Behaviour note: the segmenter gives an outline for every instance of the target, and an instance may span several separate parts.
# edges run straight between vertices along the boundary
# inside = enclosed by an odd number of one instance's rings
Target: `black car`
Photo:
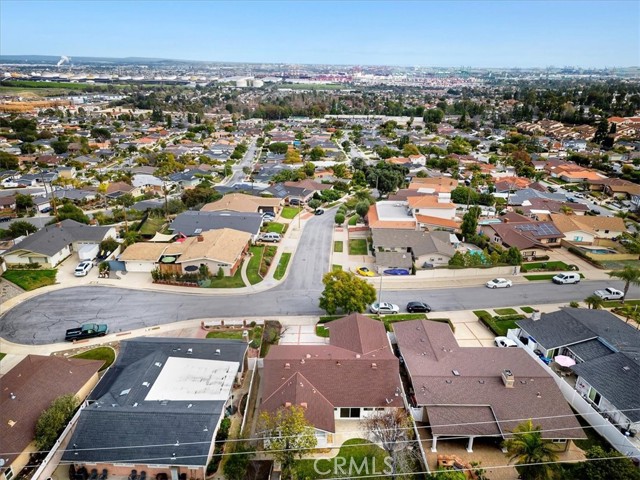
[[[407,312],[412,313],[428,313],[432,311],[431,307],[427,304],[423,302],[419,302],[415,301],[416,302],[410,302],[408,303],[406,308]]]
[[[322,215],[324,213],[324,209],[320,208],[319,208],[315,210],[315,215]]]

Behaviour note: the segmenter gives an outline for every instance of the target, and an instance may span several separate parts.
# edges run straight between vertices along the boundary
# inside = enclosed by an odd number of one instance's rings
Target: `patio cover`
[[[426,407],[432,432],[433,435],[452,436],[502,436],[502,433],[491,408],[488,406],[431,406]]]

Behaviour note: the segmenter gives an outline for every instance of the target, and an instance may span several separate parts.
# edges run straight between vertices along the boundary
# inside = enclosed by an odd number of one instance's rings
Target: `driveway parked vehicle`
[[[375,276],[375,273],[371,270],[366,267],[358,267],[356,271],[359,275],[364,276],[370,277]]]
[[[510,288],[512,285],[512,281],[507,279],[501,278],[496,278],[487,282],[486,285],[489,288],[495,289],[496,288]]]
[[[567,272],[569,273],[562,273],[555,275],[552,279],[553,283],[560,284],[575,284],[579,283],[581,278],[579,273]]]
[[[604,300],[619,300],[624,298],[624,292],[614,288],[609,287],[603,290],[597,290],[593,293]]]
[[[388,269],[382,272],[386,275],[410,275],[410,271],[406,269],[396,268],[392,268],[394,269]]]
[[[432,311],[431,307],[427,304],[423,302],[417,301],[413,301],[408,303],[406,308],[407,312],[412,313],[428,313]]]
[[[395,314],[399,313],[399,306],[397,305],[385,302],[380,303],[376,302],[371,304],[369,309],[371,313],[378,314]]]
[[[75,277],[79,277],[86,276],[93,266],[93,263],[90,261],[83,261],[78,264],[74,272]]]
[[[512,347],[517,347],[517,343],[513,340],[503,336],[499,336],[494,339],[495,346],[503,348]]]

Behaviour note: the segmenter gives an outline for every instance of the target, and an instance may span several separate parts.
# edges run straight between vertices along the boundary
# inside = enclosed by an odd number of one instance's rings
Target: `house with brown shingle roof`
[[[484,438],[501,440],[510,438],[515,427],[526,419],[532,419],[535,425],[541,427],[543,438],[554,439],[554,443],[568,448],[571,440],[587,438],[552,377],[528,354],[520,348],[460,347],[448,324],[424,320],[393,323],[393,328],[398,346],[412,385],[409,397],[415,420],[427,422],[433,436],[431,451],[436,452],[440,442],[449,438],[467,438],[467,451],[472,452],[475,438]]]
[[[229,193],[219,200],[204,205],[200,211],[220,211],[253,212],[262,213],[269,212],[278,213],[282,205],[283,200],[279,198],[268,198],[260,197],[238,193]]]
[[[263,390],[261,410],[272,413],[283,407],[297,405],[304,409],[307,420],[314,426],[319,448],[342,444],[346,439],[358,437],[359,421],[376,411],[403,407],[399,371],[399,362],[392,350],[383,324],[363,315],[355,313],[324,325],[330,330],[330,343],[326,345],[273,345],[264,360],[263,378],[262,382]]]
[[[596,238],[605,238],[609,239],[619,237],[626,229],[623,219],[616,217],[588,216],[581,216],[558,214],[550,214],[551,220],[564,235],[567,240],[578,242],[593,243]]]
[[[34,441],[36,423],[43,411],[47,409],[55,399],[64,395],[74,394],[79,402],[83,401],[98,382],[98,372],[102,365],[102,361],[34,355],[29,355],[0,378],[0,449],[4,462],[1,479],[9,479],[18,475],[29,462],[32,454],[37,451]]]

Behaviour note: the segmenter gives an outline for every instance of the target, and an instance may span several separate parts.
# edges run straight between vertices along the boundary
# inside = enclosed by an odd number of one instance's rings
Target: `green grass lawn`
[[[514,315],[518,313],[515,309],[511,308],[500,308],[496,309],[493,309],[496,314],[499,315]]]
[[[372,472],[382,472],[386,467],[384,460],[387,455],[381,448],[371,443],[364,439],[354,438],[343,443],[337,455],[339,457],[346,460],[345,472],[352,463],[359,467],[366,460],[369,474],[367,478],[377,479],[388,478],[382,475],[378,476],[371,476]],[[295,464],[295,468],[298,474],[298,478],[309,479],[334,478],[337,476],[334,470],[334,460],[330,459],[325,459],[319,460],[316,464],[314,459],[298,460]],[[317,473],[314,463],[318,472],[329,472],[324,475]],[[375,471],[374,468],[374,460],[375,462]]]
[[[110,366],[115,360],[115,352],[113,348],[109,347],[98,347],[73,356],[72,358],[88,359],[93,360],[100,360],[104,361],[104,363],[100,370],[100,371],[104,370]]]
[[[282,209],[281,216],[282,217],[286,219],[293,219],[301,210],[301,209],[297,207],[286,206]]]
[[[524,278],[530,281],[539,281],[550,280],[556,275],[554,274],[534,274],[530,275],[523,275]],[[580,274],[580,278],[584,278],[584,274]]]
[[[3,278],[15,284],[26,291],[32,290],[46,286],[55,284],[56,279],[57,269],[52,269],[50,270],[8,270],[3,274]]]
[[[338,253],[342,253],[343,251],[343,241],[334,241],[334,252]]]
[[[266,225],[265,232],[270,233],[277,233],[282,235],[286,230],[286,225],[281,223],[273,222],[271,222]]]
[[[527,306],[522,306],[524,307],[520,307],[520,311],[521,310],[526,313],[529,314],[533,313],[536,310],[531,307]]]
[[[630,299],[632,300],[625,300],[623,304],[618,300],[603,301],[603,307],[606,308],[618,308],[623,307],[629,305],[634,306],[639,305],[640,307],[640,300],[636,300]]]
[[[368,255],[367,246],[367,241],[364,239],[349,239],[349,255]]]
[[[332,270],[333,272],[338,271],[342,271],[343,269],[342,265],[334,264],[332,266]]]
[[[207,333],[206,338],[227,339],[242,340],[242,330],[237,331],[212,331]]]
[[[247,277],[251,285],[254,285],[262,281],[263,278],[259,275],[259,270],[263,255],[265,247],[263,246],[253,246],[249,248],[252,255],[249,260],[249,263],[247,269]]]
[[[330,336],[329,330],[323,325],[319,324],[320,325],[316,325],[316,335],[320,337],[327,338]]]
[[[515,321],[524,318],[524,315],[520,315],[492,316],[488,311],[483,310],[472,311],[480,320],[487,327],[497,336],[506,336],[508,330],[517,328]]]
[[[155,236],[156,232],[160,231],[166,222],[164,218],[160,217],[148,217],[140,229],[139,233],[144,236]]]
[[[561,261],[551,261],[547,262],[543,262],[523,263],[520,269],[524,272],[535,270],[563,271],[569,270],[569,265]]]
[[[277,281],[283,278],[287,268],[289,262],[291,257],[291,253],[287,252],[281,255],[279,262],[276,269],[274,273],[274,277]]]
[[[355,226],[356,225],[358,220],[360,217],[357,213],[349,218],[348,225],[353,226]]]
[[[244,282],[241,275],[241,267],[237,269],[237,271],[233,277],[224,277],[220,279],[216,277],[212,278],[208,287],[209,288],[240,288],[245,286]]]

